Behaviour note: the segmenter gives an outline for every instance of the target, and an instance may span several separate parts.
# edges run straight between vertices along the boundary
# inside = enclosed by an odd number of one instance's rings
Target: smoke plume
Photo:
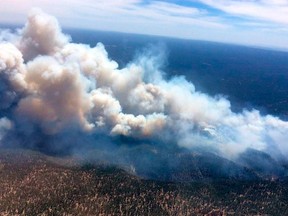
[[[94,48],[84,44],[72,43],[70,37],[62,33],[56,18],[34,9],[29,13],[27,22],[23,29],[12,35],[11,31],[8,36],[1,36],[0,49],[0,143],[9,143],[14,134],[13,142],[21,142],[25,138],[32,142],[41,142],[42,147],[48,147],[62,145],[56,138],[68,136],[68,142],[77,142],[78,146],[86,142],[84,136],[90,141],[94,137],[110,137],[112,141],[116,136],[136,141],[143,140],[182,147],[186,149],[203,148],[229,159],[234,158],[248,149],[252,149],[265,152],[274,157],[283,156],[288,156],[288,122],[270,115],[262,116],[257,110],[235,113],[231,111],[230,102],[221,96],[213,97],[194,90],[194,85],[181,77],[175,77],[169,80],[163,78],[159,69],[159,58],[143,55],[123,68],[119,68],[117,62],[110,59],[102,43],[98,43]],[[81,134],[82,139],[76,139],[70,134]]]

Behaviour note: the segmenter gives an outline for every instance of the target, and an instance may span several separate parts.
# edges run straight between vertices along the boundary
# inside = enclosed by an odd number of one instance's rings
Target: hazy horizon
[[[270,1],[264,0],[253,2],[247,0],[243,1],[238,0],[230,2],[211,0],[186,1],[176,0],[163,1],[147,0],[133,0],[97,1],[87,0],[81,1],[75,0],[68,3],[61,1],[48,1],[46,0],[37,2],[30,0],[23,1],[17,0],[9,1],[5,0],[0,3],[0,23],[16,24],[22,25],[30,8],[38,7],[49,13],[57,18],[63,28],[73,28],[141,34],[173,37],[178,38],[220,42],[280,49],[287,50],[288,46],[288,33],[287,29],[288,21],[288,3],[284,1]]]
[[[69,33],[69,31],[86,31],[92,33],[101,33],[114,34],[129,35],[141,36],[149,38],[168,39],[182,40],[185,41],[195,41],[219,44],[244,47],[250,48],[275,51],[280,52],[288,52],[288,47],[271,46],[267,45],[248,44],[242,43],[232,42],[213,40],[198,39],[178,37],[174,36],[158,35],[139,33],[129,32],[123,32],[119,31],[95,29],[92,28],[70,27],[63,28],[63,33]],[[11,33],[15,30],[21,29],[22,28],[21,24],[14,23],[8,24],[10,23],[0,23],[0,33],[1,35],[1,31],[5,31],[9,30]],[[73,43],[73,39],[72,37],[72,41]]]
[[[165,64],[170,51],[160,44],[148,42],[147,38],[142,37],[142,42],[148,43],[146,47],[140,47],[141,43],[132,44],[134,36],[124,37],[123,53],[118,56],[127,55],[128,59],[121,64],[117,63],[119,59],[113,59],[109,53],[114,53],[91,35],[84,39],[83,33],[73,35],[79,43],[71,42],[71,35],[64,34],[56,18],[39,10],[30,10],[25,26],[15,33],[7,31],[3,35],[0,45],[0,80],[2,84],[1,96],[0,141],[6,145],[15,145],[35,147],[50,150],[66,149],[67,145],[77,151],[83,146],[88,145],[94,146],[98,143],[105,146],[117,139],[121,144],[123,137],[127,143],[155,143],[163,152],[175,147],[190,150],[202,148],[228,159],[236,160],[238,156],[250,149],[264,152],[279,161],[288,154],[288,149],[285,145],[288,131],[288,121],[270,113],[262,113],[254,105],[250,110],[243,106],[236,111],[229,97],[234,89],[234,95],[245,100],[251,95],[249,102],[258,101],[260,106],[286,101],[285,94],[286,90],[285,79],[287,53],[280,53],[271,60],[275,52],[252,52],[253,49],[240,49],[233,47],[201,44],[193,48],[188,44],[182,43],[182,47],[189,48],[191,52],[180,49],[177,56],[169,60],[172,70],[165,71]],[[197,78],[209,84],[210,89],[216,88],[221,91],[199,91],[193,83]],[[181,40],[175,40],[170,49],[179,47]],[[219,89],[218,83],[226,79],[226,87]],[[192,69],[200,72],[198,77],[188,72]],[[279,96],[280,101],[276,101],[273,93],[273,89]],[[276,106],[286,114],[285,106],[281,108],[281,104]],[[272,81],[278,83],[275,87],[270,85]],[[262,60],[259,67],[260,59],[255,61],[260,55]],[[213,72],[211,77],[204,75]],[[261,92],[262,87],[268,91]],[[243,84],[247,88],[240,88]]]

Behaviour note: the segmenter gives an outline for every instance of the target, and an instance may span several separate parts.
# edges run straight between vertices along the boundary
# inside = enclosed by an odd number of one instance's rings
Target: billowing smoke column
[[[187,81],[182,77],[176,77],[168,81],[162,78],[154,59],[142,57],[135,63],[131,63],[124,68],[120,69],[115,61],[110,60],[104,46],[100,43],[93,47],[87,45],[71,43],[70,38],[62,33],[56,19],[38,10],[31,10],[25,27],[13,35],[4,30],[1,36],[0,51],[0,107],[1,111],[0,126],[0,141],[4,142],[5,137],[14,133],[35,134],[31,131],[36,130],[46,137],[50,137],[66,134],[68,130],[79,131],[90,136],[94,134],[114,137],[119,135],[137,140],[157,140],[165,144],[175,143],[179,146],[189,149],[196,147],[203,147],[227,158],[231,158],[249,148],[266,152],[277,152],[288,157],[288,123],[270,115],[262,116],[257,110],[232,113],[229,101],[221,97],[214,98],[200,92],[195,91],[193,84]],[[50,145],[48,140],[44,145]]]

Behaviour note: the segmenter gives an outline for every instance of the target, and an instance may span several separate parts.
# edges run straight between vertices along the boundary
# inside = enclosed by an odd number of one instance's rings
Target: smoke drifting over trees
[[[252,149],[265,152],[275,159],[288,155],[288,122],[270,115],[263,116],[256,110],[237,113],[232,112],[229,101],[222,97],[213,97],[196,91],[193,84],[182,77],[175,77],[169,80],[164,79],[158,66],[161,58],[143,54],[135,61],[123,68],[119,68],[117,62],[110,59],[103,45],[99,42],[94,48],[84,44],[75,44],[70,37],[62,33],[60,26],[55,18],[35,9],[29,13],[26,25],[14,34],[6,30],[2,30],[0,35],[0,109],[1,113],[0,124],[0,139],[1,145],[22,145],[23,140],[28,139],[25,145],[31,146],[41,143],[41,148],[60,148],[68,143],[76,148],[85,143],[93,143],[95,137],[107,137],[113,139],[119,136],[135,140],[144,140],[163,145],[176,145],[185,149],[204,148],[224,158],[233,159],[248,149]]]

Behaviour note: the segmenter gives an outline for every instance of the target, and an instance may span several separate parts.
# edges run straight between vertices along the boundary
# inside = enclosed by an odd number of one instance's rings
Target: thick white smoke
[[[267,152],[272,148],[279,149],[283,155],[288,156],[288,123],[272,116],[261,116],[258,111],[244,111],[240,114],[231,112],[229,100],[219,97],[214,98],[200,92],[195,91],[194,85],[181,77],[177,77],[168,81],[162,78],[156,66],[147,57],[120,69],[115,61],[110,60],[104,46],[100,43],[93,47],[87,45],[71,43],[69,37],[63,34],[56,19],[38,10],[32,10],[28,17],[28,21],[23,29],[11,40],[2,38],[0,45],[0,81],[1,109],[13,109],[13,121],[24,118],[30,122],[37,125],[47,135],[58,134],[70,128],[76,128],[90,134],[97,133],[103,133],[110,136],[121,135],[138,139],[157,139],[169,143],[176,143],[181,146],[189,148],[200,146],[206,147],[226,157],[232,157],[250,148]],[[10,122],[5,116],[0,123]]]

